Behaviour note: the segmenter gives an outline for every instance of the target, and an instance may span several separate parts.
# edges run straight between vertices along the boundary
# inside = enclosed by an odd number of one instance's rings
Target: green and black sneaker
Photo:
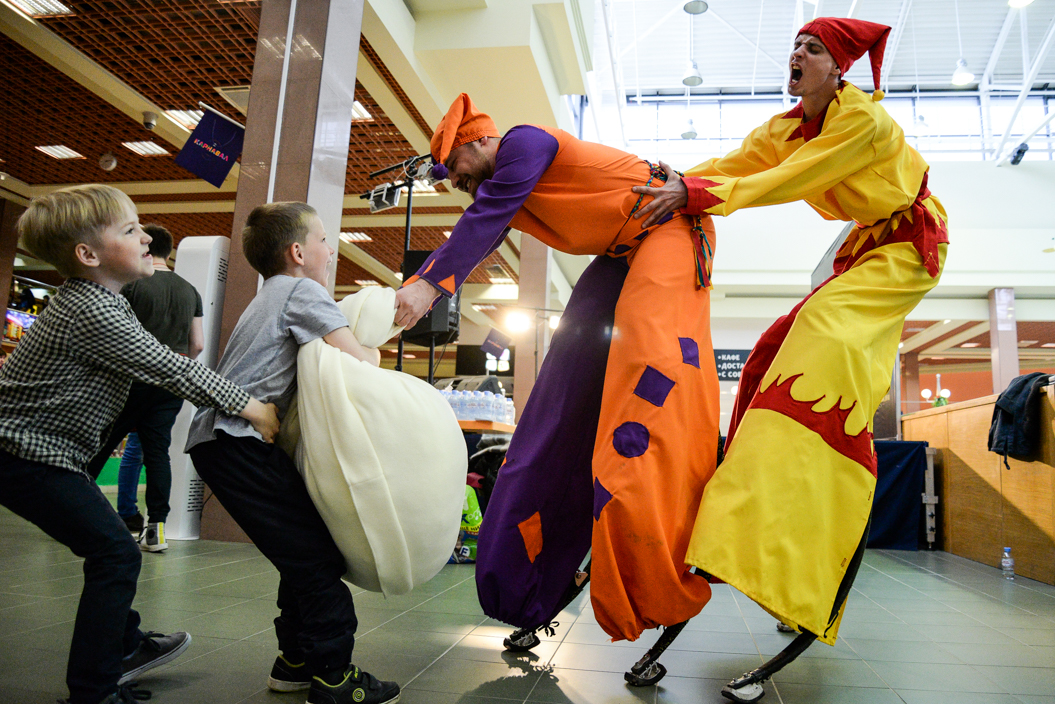
[[[330,673],[325,676],[313,676],[306,704],[390,704],[398,701],[400,697],[400,689],[396,683],[381,681],[353,665],[343,672]]]
[[[275,661],[267,683],[270,690],[278,692],[291,692],[307,690],[311,687],[311,676],[304,662],[293,663],[281,653]]]

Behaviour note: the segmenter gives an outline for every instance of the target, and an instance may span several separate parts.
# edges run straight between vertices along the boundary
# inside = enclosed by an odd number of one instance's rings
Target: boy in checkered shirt
[[[189,634],[142,633],[139,615],[131,608],[141,564],[140,549],[114,509],[84,470],[124,403],[133,380],[159,386],[194,403],[247,419],[267,441],[273,438],[279,426],[275,405],[261,403],[242,389],[190,359],[171,351],[141,327],[120,290],[123,285],[152,275],[152,262],[147,246],[151,238],[141,230],[135,206],[125,194],[107,185],[89,185],[63,189],[35,199],[18,221],[19,237],[31,253],[56,267],[66,280],[0,371],[0,504],[31,522],[83,558],[85,580],[75,623],[67,671],[70,704],[122,704],[136,701],[128,682],[143,672],[178,657],[190,643]]]

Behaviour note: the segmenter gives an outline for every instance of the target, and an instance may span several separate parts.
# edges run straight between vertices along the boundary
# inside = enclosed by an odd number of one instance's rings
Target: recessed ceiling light
[[[969,343],[964,343],[960,345],[960,347],[965,348],[973,348],[980,347],[980,343],[972,342],[967,342]]]
[[[368,121],[372,121],[373,117],[359,101],[353,101],[352,118],[352,122]]]
[[[164,110],[165,114],[175,122],[189,131],[193,131],[203,116],[203,111],[197,110]]]
[[[449,238],[451,236],[452,232],[453,231],[443,231],[443,234],[445,238]]]
[[[415,359],[417,355],[405,353],[403,355],[404,360],[405,359]]]
[[[364,232],[341,232],[339,238],[347,243],[358,242],[370,242],[374,240]]]
[[[438,193],[434,186],[429,184],[422,180],[414,180],[414,191],[415,195],[438,195]],[[400,189],[402,193],[407,193],[407,187],[404,187]]]
[[[493,284],[511,284],[515,283],[513,279],[509,277],[490,277],[490,282]]]
[[[496,310],[496,306],[491,304],[473,304],[473,308],[477,311],[480,312]]]
[[[152,141],[142,141],[138,142],[122,142],[124,146],[138,155],[147,157],[168,155],[169,152]]]
[[[63,145],[53,145],[49,146],[37,146],[36,149],[56,159],[81,159],[85,158],[83,155]]]
[[[9,0],[10,4],[14,5],[17,9],[34,18],[41,17],[55,16],[72,14],[72,10],[64,4],[55,0]]]
[[[1041,345],[1044,348],[1055,348],[1055,343],[1045,343]]]
[[[370,286],[380,286],[380,283],[374,280],[355,280],[356,284],[363,287]]]
[[[1026,347],[1034,345],[1040,341],[1034,340],[1021,340],[1017,342],[1019,347]]]

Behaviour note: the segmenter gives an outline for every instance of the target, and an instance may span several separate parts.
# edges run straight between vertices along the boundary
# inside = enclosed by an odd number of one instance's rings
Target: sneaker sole
[[[142,551],[155,553],[156,552],[161,552],[165,550],[169,547],[166,543],[156,545],[152,545],[154,546],[140,544],[140,548]]]
[[[383,701],[378,704],[396,704],[400,699],[401,692],[394,695],[394,697]],[[306,700],[305,704],[314,704],[310,700]]]
[[[134,680],[140,675],[150,670],[170,662],[186,651],[193,640],[189,633],[187,639],[178,647],[163,656],[156,659],[122,675],[118,682],[118,685],[124,685]]]
[[[289,692],[304,691],[310,689],[311,682],[295,682],[278,680],[269,676],[267,686],[271,691],[280,692]]]

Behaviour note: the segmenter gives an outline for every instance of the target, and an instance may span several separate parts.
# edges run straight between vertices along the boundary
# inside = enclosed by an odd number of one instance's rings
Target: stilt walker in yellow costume
[[[927,187],[928,164],[905,142],[903,132],[880,105],[879,74],[889,27],[857,20],[818,18],[800,29],[790,61],[789,93],[803,98],[797,107],[753,131],[738,150],[688,170],[684,181],[671,176],[663,189],[634,188],[656,199],[642,210],[646,226],[677,206],[689,214],[728,215],[741,208],[804,200],[824,217],[856,223],[837,254],[833,276],[763,334],[744,367],[726,447],[726,458],[705,488],[686,561],[737,588],[801,634],[780,656],[726,686],[722,694],[737,702],[754,702],[764,694],[761,683],[817,640],[834,645],[845,599],[863,554],[876,480],[876,461],[872,440],[872,416],[887,391],[905,317],[938,281],[948,242],[945,211]],[[870,53],[876,91],[870,97],[840,77],[866,51]]]

